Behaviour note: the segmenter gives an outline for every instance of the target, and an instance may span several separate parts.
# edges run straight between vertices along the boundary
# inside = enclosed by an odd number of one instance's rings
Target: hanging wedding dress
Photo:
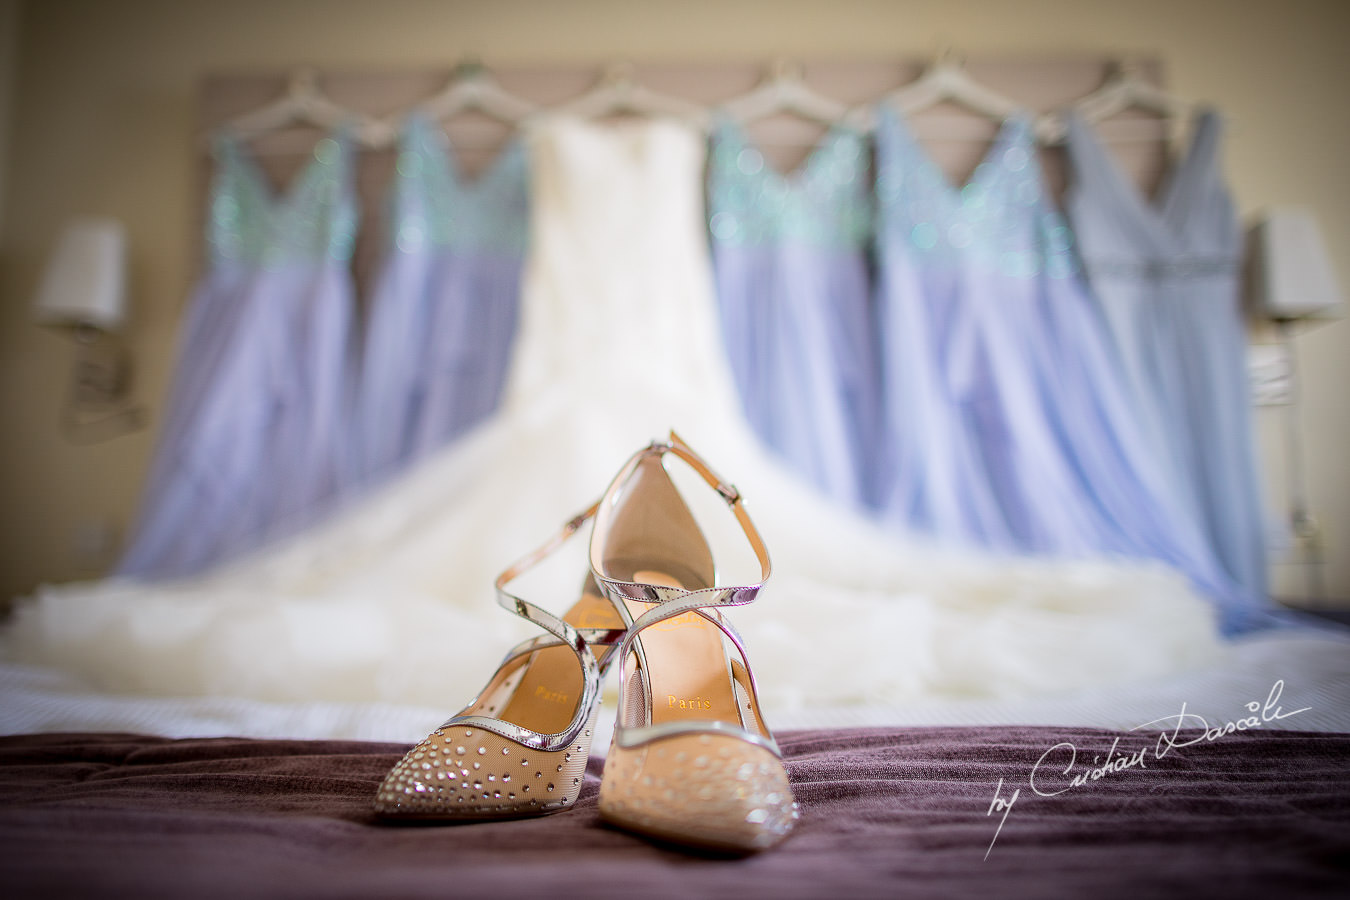
[[[518,338],[503,406],[497,414],[455,444],[307,535],[204,577],[158,587],[121,579],[48,588],[23,607],[6,636],[9,656],[74,669],[107,689],[165,694],[213,694],[277,700],[379,700],[452,709],[470,697],[525,625],[493,603],[492,579],[501,568],[534,547],[595,498],[630,452],[674,427],[740,489],[770,548],[776,570],[759,604],[737,612],[768,709],[823,708],[933,696],[1008,696],[1085,687],[1188,668],[1216,652],[1212,614],[1180,576],[1159,565],[1004,558],[947,551],[883,531],[833,505],[775,463],[744,424],[717,331],[700,187],[704,148],[700,134],[683,125],[661,120],[603,125],[555,117],[531,132],[534,216]],[[738,565],[753,558],[714,493],[701,488],[688,496],[723,516],[707,519],[712,545]],[[561,557],[562,575],[521,593],[562,604],[583,578],[584,538]]]

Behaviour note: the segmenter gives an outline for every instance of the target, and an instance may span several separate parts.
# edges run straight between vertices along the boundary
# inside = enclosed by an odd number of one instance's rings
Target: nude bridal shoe
[[[590,546],[592,574],[628,627],[616,655],[620,665],[619,713],[600,788],[599,811],[607,822],[659,839],[724,851],[749,852],[775,845],[791,831],[799,814],[777,744],[760,716],[755,684],[741,639],[719,609],[751,603],[771,571],[767,551],[738,494],[672,431],[669,439],[640,450],[624,465],[600,501]],[[761,566],[760,582],[744,586],[717,586],[711,549],[663,464],[669,454],[683,461],[721,495],[737,519]]]
[[[387,775],[376,793],[375,812],[383,818],[468,821],[547,814],[571,807],[580,793],[600,698],[600,682],[625,625],[588,575],[579,600],[561,619],[506,591],[506,585],[565,542],[597,511],[595,506],[568,522],[560,534],[501,574],[496,583],[499,604],[550,633],[512,648],[484,690],[468,706],[411,749]]]

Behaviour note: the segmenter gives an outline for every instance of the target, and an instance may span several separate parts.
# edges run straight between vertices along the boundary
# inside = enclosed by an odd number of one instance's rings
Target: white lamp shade
[[[89,217],[72,220],[66,227],[48,263],[34,306],[34,317],[39,323],[59,325],[88,325],[111,331],[122,323],[125,313],[127,240],[124,227],[115,219]]]
[[[1312,317],[1329,317],[1342,314],[1344,299],[1316,219],[1310,209],[1303,207],[1277,207],[1266,212],[1253,229],[1250,249],[1252,269],[1250,282],[1251,300],[1256,311],[1274,320],[1288,320]]]

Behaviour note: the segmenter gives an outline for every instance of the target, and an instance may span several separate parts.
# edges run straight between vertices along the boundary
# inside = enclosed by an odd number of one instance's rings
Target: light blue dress
[[[527,156],[521,143],[512,141],[483,175],[469,182],[458,171],[443,133],[433,121],[414,115],[404,126],[390,201],[389,242],[374,288],[359,377],[352,440],[358,480],[371,483],[393,474],[460,435],[496,409],[502,393],[517,323],[520,287],[529,223]]]
[[[1067,144],[1074,178],[1066,202],[1090,282],[1107,315],[1152,452],[1165,463],[1169,489],[1191,515],[1200,521],[1208,541],[1228,573],[1245,591],[1245,603],[1228,611],[1235,620],[1266,604],[1267,580],[1263,517],[1253,440],[1246,358],[1246,337],[1239,302],[1239,270],[1242,248],[1241,229],[1217,164],[1222,121],[1212,110],[1199,114],[1189,154],[1170,172],[1155,204],[1150,204],[1117,167],[1082,119],[1070,117]]]
[[[1081,278],[1072,235],[1045,195],[1028,118],[1009,118],[967,185],[952,187],[895,113],[882,108],[877,138],[878,250],[878,303],[882,334],[890,469],[886,476],[885,516],[940,536],[1000,550],[1081,557],[1104,555],[1156,558],[1182,569],[1205,591],[1226,601],[1235,591],[1191,522],[1179,508],[1141,431],[1122,367],[1099,310]]]
[[[794,175],[776,173],[736,123],[724,118],[714,130],[709,162],[708,197],[713,264],[724,340],[747,418],[758,435],[805,477],[835,499],[854,506],[870,505],[874,499],[880,407],[876,341],[867,258],[871,213],[867,144],[861,133],[841,127],[833,128]]]
[[[283,196],[273,197],[264,178],[240,144],[226,138],[218,143],[207,233],[209,265],[189,304],[180,341],[173,388],[132,537],[117,570],[122,574],[155,579],[190,574],[310,524],[337,498],[341,485],[340,449],[346,440],[353,293],[349,265],[358,216],[351,189],[352,148],[340,135],[317,142],[312,157]]]

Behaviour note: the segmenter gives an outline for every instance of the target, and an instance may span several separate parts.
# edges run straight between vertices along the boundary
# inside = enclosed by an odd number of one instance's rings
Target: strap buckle
[[[646,453],[660,453],[673,452],[682,457],[711,484],[718,476],[682,442],[673,430],[667,440],[652,440],[645,449]],[[735,506],[742,498],[736,487],[719,479],[713,487],[729,506]]]

